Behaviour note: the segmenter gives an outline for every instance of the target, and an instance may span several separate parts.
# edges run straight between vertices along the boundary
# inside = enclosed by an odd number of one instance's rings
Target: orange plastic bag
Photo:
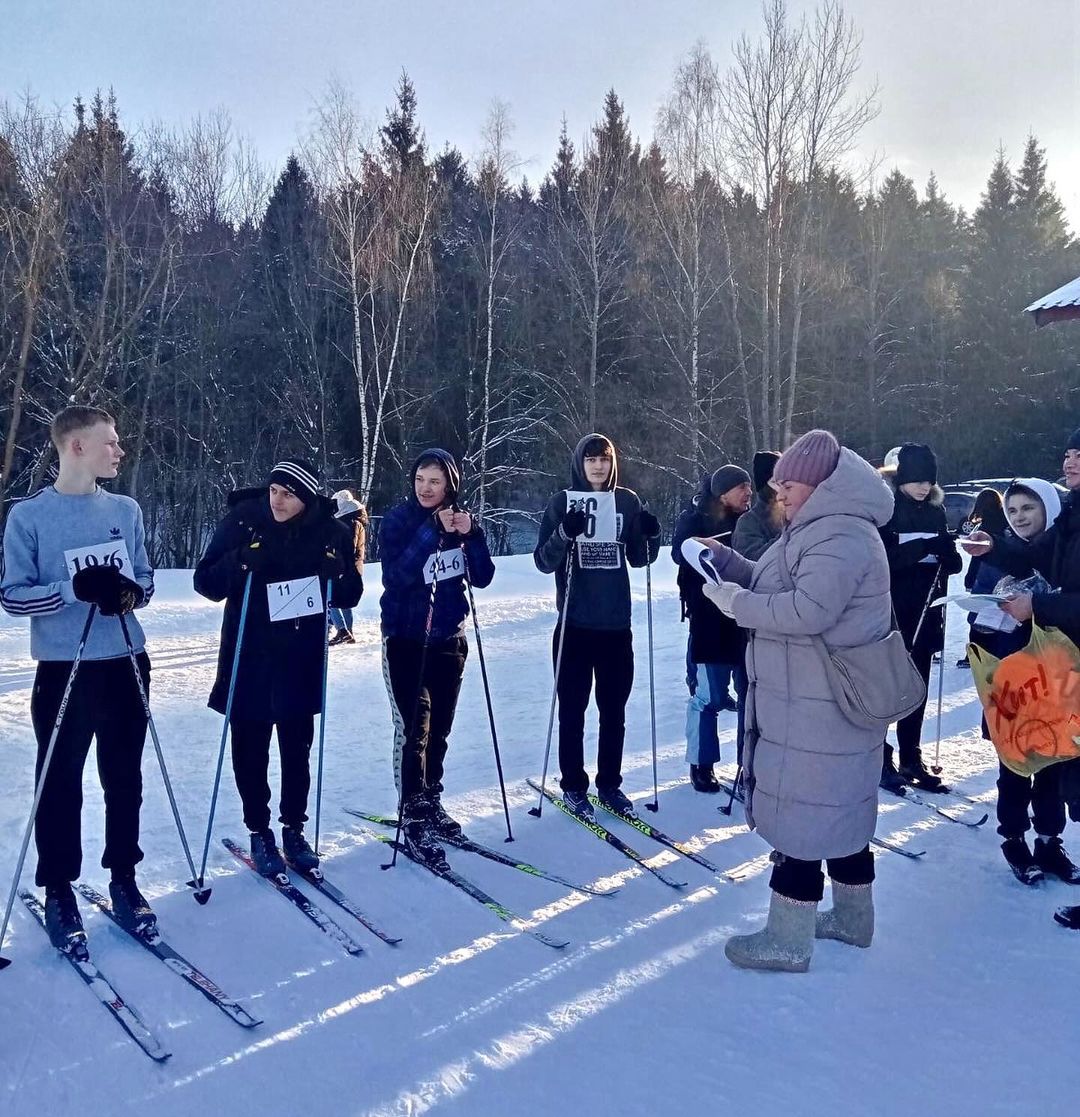
[[[973,644],[967,647],[975,684],[983,706],[992,741],[1003,764],[1018,775],[1030,776],[1053,764],[1080,757],[1080,649],[1059,630],[1034,627],[1027,647],[1000,660]]]

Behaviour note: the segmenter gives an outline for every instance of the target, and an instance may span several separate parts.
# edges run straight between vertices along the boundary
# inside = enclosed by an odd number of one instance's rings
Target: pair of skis
[[[888,787],[882,789],[899,798],[927,809],[948,822],[964,826],[970,829],[978,829],[988,821],[988,813],[983,813],[978,819],[974,821],[956,816],[924,798],[920,793],[908,785],[901,791],[894,791]],[[956,796],[961,800],[978,805],[978,801],[965,796]]]
[[[156,957],[171,971],[191,985],[233,1021],[243,1027],[252,1028],[262,1023],[237,1001],[229,996],[210,978],[164,940],[156,928],[146,935],[122,926],[106,897],[86,884],[78,884],[79,892],[122,930]],[[91,958],[83,935],[76,938],[67,949],[58,952],[67,960],[98,999],[141,1049],[153,1060],[161,1062],[169,1058],[171,1054],[135,1007],[125,1000]],[[26,907],[44,931],[46,926],[44,909],[36,896],[23,890],[19,895]]]

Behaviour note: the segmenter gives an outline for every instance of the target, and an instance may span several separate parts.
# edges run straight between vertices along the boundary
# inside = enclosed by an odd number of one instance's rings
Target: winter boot
[[[355,644],[355,639],[351,633],[346,629],[338,629],[328,643],[331,647],[343,644]]]
[[[713,764],[697,766],[690,765],[690,778],[693,788],[699,792],[712,794],[720,791],[720,787],[713,770]]]
[[[449,866],[443,849],[436,840],[432,830],[430,806],[426,796],[423,792],[412,794],[404,803],[401,830],[406,851],[412,856],[438,872],[448,871]]]
[[[430,828],[437,837],[449,840],[461,838],[463,834],[461,825],[451,816],[447,813],[441,802],[441,793],[430,789],[425,792],[428,801],[430,820]]]
[[[632,801],[618,788],[610,789],[598,789],[597,794],[601,802],[611,810],[618,814],[626,816],[636,816]]]
[[[1019,881],[1026,885],[1035,885],[1045,878],[1042,870],[1033,858],[1025,839],[1021,837],[1007,838],[1001,845],[1002,852],[1012,871]]]
[[[883,789],[902,796],[905,792],[906,784],[896,768],[893,757],[893,750],[891,746],[885,744],[882,765],[882,771],[879,786]]]
[[[1034,860],[1044,875],[1053,876],[1066,883],[1073,884],[1080,884],[1080,868],[1071,861],[1063,847],[1061,837],[1045,837],[1037,836],[1034,845]]]
[[[717,705],[720,711],[731,712],[736,712],[738,708],[737,699],[729,692],[725,692],[718,701]]]
[[[271,829],[251,833],[251,856],[257,872],[266,877],[281,875],[286,873],[286,866],[277,845],[275,836]]]
[[[1071,906],[1058,908],[1054,914],[1054,920],[1061,925],[1069,929],[1076,930],[1080,930],[1080,906]]]
[[[586,791],[564,791],[563,798],[566,805],[577,816],[589,822],[594,821],[594,812],[593,807],[588,798]]]
[[[134,872],[114,875],[109,885],[109,891],[113,912],[121,926],[140,937],[151,939],[155,937],[157,932],[157,919],[149,904],[140,892],[136,882]]]
[[[920,753],[916,750],[915,755],[906,760],[902,756],[900,766],[900,776],[906,781],[918,789],[931,793],[947,794],[950,789],[940,778],[929,771],[925,766]]]
[[[807,972],[812,955],[818,902],[793,900],[774,891],[771,895],[770,909],[766,927],[761,931],[751,934],[734,936],[727,941],[724,948],[727,959],[740,968],[789,972]]]
[[[302,826],[282,826],[282,851],[287,862],[301,872],[311,872],[319,867],[319,858],[306,840]]]
[[[872,893],[872,884],[850,885],[832,881],[833,906],[830,910],[819,913],[816,918],[815,937],[819,939],[833,939],[849,945],[865,948],[871,946],[874,930],[874,911]]]
[[[65,883],[61,885],[47,886],[45,890],[45,915],[46,929],[51,942],[58,951],[84,959],[88,956],[86,945],[86,936],[75,896],[70,884]]]

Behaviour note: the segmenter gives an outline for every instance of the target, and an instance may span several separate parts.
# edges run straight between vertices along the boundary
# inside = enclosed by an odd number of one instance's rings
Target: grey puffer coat
[[[884,638],[891,624],[889,563],[878,530],[893,514],[893,494],[870,464],[845,447],[833,474],[817,487],[773,545],[754,564],[732,552],[722,576],[747,588],[734,594],[734,617],[748,631],[745,763],[748,780],[748,820],[776,850],[794,858],[814,860],[852,855],[862,849],[874,834],[882,756],[882,733],[850,723],[833,698],[822,658],[808,637],[820,634],[829,648],[857,647]],[[781,564],[785,558],[792,582],[784,582]]]

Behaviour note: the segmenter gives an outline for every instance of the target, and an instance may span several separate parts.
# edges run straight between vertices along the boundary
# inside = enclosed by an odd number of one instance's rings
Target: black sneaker
[[[270,829],[251,833],[251,855],[257,871],[264,876],[271,877],[286,874],[286,866],[277,845],[275,835]]]
[[[1072,906],[1070,907],[1062,907],[1056,910],[1053,917],[1057,923],[1069,929],[1076,930],[1080,930],[1080,906]]]
[[[126,929],[142,937],[151,938],[157,933],[157,919],[149,904],[140,892],[133,873],[113,878],[108,886],[113,911],[120,924]]]
[[[598,788],[597,795],[601,802],[612,811],[621,815],[634,816],[635,812],[633,804],[629,798],[617,788],[603,790]]]
[[[568,808],[579,817],[587,821],[593,821],[595,817],[593,807],[588,798],[586,791],[564,791],[563,799]]]
[[[443,848],[437,841],[431,825],[431,808],[426,796],[422,792],[409,796],[404,805],[402,823],[402,837],[406,850],[416,859],[426,864],[437,872],[447,871],[449,867]]]
[[[1034,861],[1045,875],[1054,876],[1065,883],[1080,884],[1080,868],[1072,862],[1065,851],[1060,837],[1045,839],[1037,836],[1034,846]]]
[[[351,633],[347,630],[342,629],[337,631],[334,636],[330,639],[328,643],[331,647],[343,644],[355,644],[355,639]]]
[[[450,839],[460,838],[463,833],[461,825],[451,816],[447,813],[441,802],[441,795],[436,792],[428,791],[426,794],[428,799],[430,828],[435,835],[441,838]]]
[[[720,786],[715,776],[712,765],[690,765],[690,780],[694,789],[699,792],[711,794],[720,792]]]
[[[319,867],[319,858],[305,838],[302,827],[282,826],[282,851],[287,862],[301,872],[310,872]]]
[[[883,789],[898,795],[905,795],[906,783],[895,767],[892,748],[886,745],[884,751],[881,776],[878,785]]]
[[[47,886],[45,890],[45,920],[47,933],[54,947],[62,952],[84,959],[88,956],[86,945],[86,936],[74,892],[70,885],[66,883],[61,885]]]
[[[899,771],[901,778],[915,787],[928,793],[947,794],[950,789],[940,778],[929,771],[920,760],[918,763],[901,764]]]
[[[968,656],[966,655],[957,660],[956,667],[962,669],[968,669],[971,665]]]
[[[1018,880],[1025,885],[1031,886],[1041,882],[1044,878],[1043,872],[1032,856],[1026,841],[1023,837],[1005,839],[1001,846],[1002,852],[1011,869]]]

